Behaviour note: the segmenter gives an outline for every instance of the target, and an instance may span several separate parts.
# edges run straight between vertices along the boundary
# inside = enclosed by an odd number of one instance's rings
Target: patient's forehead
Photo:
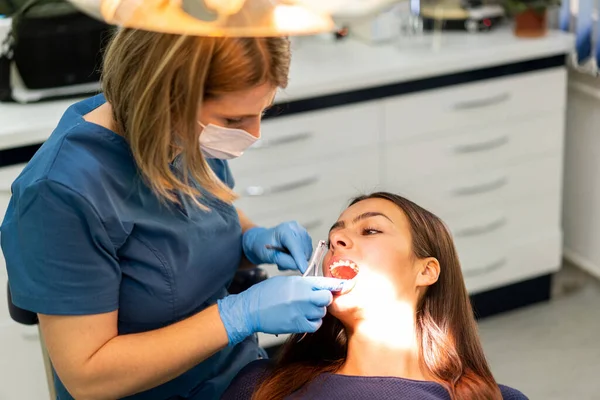
[[[342,213],[338,219],[338,221],[343,221],[347,223],[351,223],[353,219],[365,213],[381,213],[387,216],[397,227],[405,227],[408,225],[408,221],[403,211],[394,203],[385,199],[373,198],[361,201],[351,206]]]

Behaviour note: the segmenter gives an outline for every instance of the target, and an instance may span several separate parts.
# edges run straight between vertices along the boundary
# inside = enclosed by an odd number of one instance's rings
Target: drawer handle
[[[455,147],[453,152],[461,154],[478,152],[492,150],[501,147],[509,143],[509,137],[506,135],[499,137],[495,138],[486,142],[461,145]]]
[[[453,190],[453,194],[457,196],[463,196],[479,194],[493,191],[501,188],[507,185],[508,181],[507,177],[502,177],[493,181],[484,183],[479,185],[458,188]]]
[[[295,134],[283,136],[271,139],[262,139],[256,142],[250,149],[264,149],[297,142],[307,140],[312,137],[312,133],[308,132],[301,132]]]
[[[308,231],[315,229],[323,225],[324,221],[321,219],[316,219],[307,222],[301,225]]]
[[[503,267],[507,264],[507,258],[502,258],[483,267],[478,268],[474,269],[470,269],[463,272],[464,278],[471,278],[487,274],[499,269]]]
[[[319,176],[313,176],[282,184],[269,187],[257,186],[250,186],[245,189],[246,195],[253,197],[257,197],[271,194],[275,194],[287,192],[311,185],[319,181]]]
[[[22,338],[27,341],[34,342],[32,341],[37,341],[40,339],[39,334],[40,333],[22,333]]]
[[[456,232],[456,237],[469,237],[478,236],[492,232],[497,230],[501,228],[506,225],[507,221],[506,217],[501,217],[489,223],[482,225],[465,228],[460,230]]]
[[[452,107],[456,110],[465,110],[482,108],[487,107],[505,102],[511,98],[510,93],[506,92],[497,95],[482,99],[478,99],[474,100],[457,103]]]

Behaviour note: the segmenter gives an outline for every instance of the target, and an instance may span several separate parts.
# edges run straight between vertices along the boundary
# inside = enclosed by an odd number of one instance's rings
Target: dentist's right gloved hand
[[[236,295],[230,295],[218,301],[218,307],[221,319],[227,332],[230,346],[240,343],[248,336],[258,332],[273,334],[281,334],[314,332],[322,325],[322,319],[326,314],[326,307],[331,304],[333,297],[331,291],[339,291],[343,289],[344,281],[332,278],[322,277],[276,276],[259,283]]]

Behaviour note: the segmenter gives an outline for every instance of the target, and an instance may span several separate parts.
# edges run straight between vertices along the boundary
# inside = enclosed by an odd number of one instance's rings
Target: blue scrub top
[[[180,195],[181,205],[162,203],[141,179],[128,145],[124,138],[107,129],[84,120],[83,116],[105,102],[102,94],[72,105],[65,113],[58,126],[13,184],[11,200],[1,228],[1,244],[6,261],[13,302],[19,307],[38,313],[54,315],[83,315],[118,311],[118,334],[138,333],[167,326],[197,313],[227,295],[227,288],[239,266],[242,255],[241,228],[235,208],[205,193],[202,202],[211,210],[203,211]],[[251,361],[266,356],[252,336],[234,347],[228,347],[179,377],[151,390],[131,396],[127,399],[218,399],[239,370]],[[227,161],[210,159],[209,164],[219,178],[233,189],[234,182]],[[55,374],[59,400],[72,398]],[[180,173],[176,162],[172,166],[174,173]]]

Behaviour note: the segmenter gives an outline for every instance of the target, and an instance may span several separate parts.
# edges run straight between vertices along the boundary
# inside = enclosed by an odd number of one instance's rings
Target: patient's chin
[[[335,295],[331,304],[328,308],[328,312],[337,318],[343,320],[347,318],[357,314],[361,312],[362,308],[359,296],[355,296],[351,291],[350,293],[342,295]]]
[[[328,309],[330,313],[342,321],[347,320],[349,321],[359,319],[366,314],[371,314],[380,310],[385,310],[387,306],[397,300],[397,293],[396,288],[392,281],[385,276],[373,273],[361,273],[355,280],[352,290],[347,293],[342,293],[334,294],[332,303]]]

